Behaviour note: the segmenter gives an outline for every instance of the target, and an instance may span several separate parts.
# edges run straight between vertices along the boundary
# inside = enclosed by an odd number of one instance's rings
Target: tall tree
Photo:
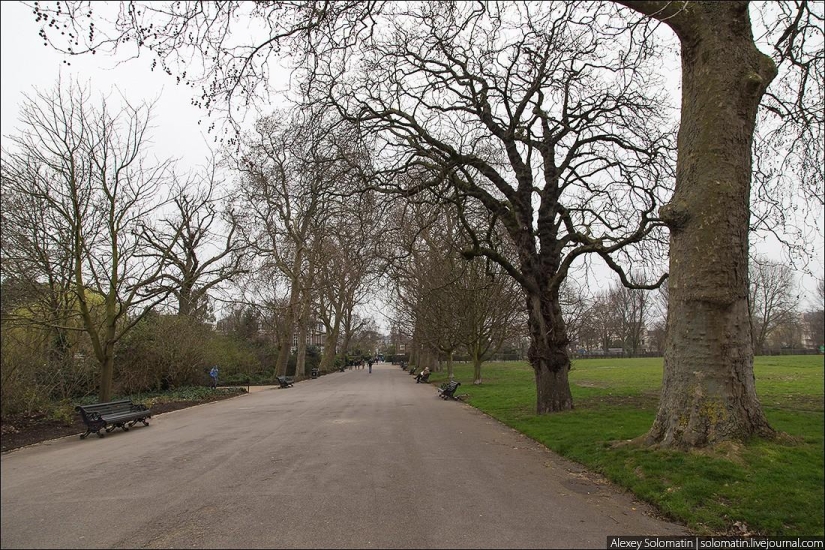
[[[531,337],[530,361],[535,371],[539,414],[572,408],[569,380],[568,339],[560,307],[559,292],[572,263],[583,254],[597,253],[631,286],[617,257],[624,247],[643,241],[660,226],[653,212],[667,188],[667,159],[670,135],[662,115],[662,98],[649,94],[644,51],[629,51],[612,60],[608,45],[624,39],[613,36],[608,40],[598,34],[600,14],[584,14],[565,4],[538,5],[525,16],[521,31],[513,33],[506,21],[519,15],[515,6],[507,3],[494,13],[464,5],[426,4],[409,17],[401,14],[381,20],[392,32],[378,33],[358,47],[359,64],[337,54],[321,59],[313,71],[307,92],[314,102],[325,102],[346,120],[356,124],[382,154],[375,159],[370,186],[405,196],[426,193],[457,205],[459,219],[470,244],[463,252],[468,257],[484,257],[497,263],[519,283],[524,293]],[[487,211],[490,222],[502,224],[517,253],[513,261],[496,251],[491,225],[479,224],[465,212],[479,207]],[[620,79],[602,68],[615,62],[625,69]],[[623,44],[633,50],[633,40],[625,36]]]
[[[148,243],[147,257],[161,258],[167,254],[169,267],[163,275],[163,287],[176,298],[178,315],[196,318],[203,318],[208,295],[213,289],[245,272],[245,267],[243,263],[245,246],[237,236],[235,222],[230,211],[220,211],[225,197],[220,196],[220,189],[226,185],[219,177],[217,162],[213,157],[200,173],[192,174],[184,180],[174,178],[172,192],[174,210],[170,216],[156,222],[146,221],[143,227],[144,237]],[[168,242],[175,243],[170,255],[168,249]]]
[[[321,166],[312,166],[304,162],[304,151],[309,151],[313,144],[311,130],[295,121],[282,120],[274,115],[259,120],[237,160],[237,166],[244,179],[239,190],[239,228],[249,246],[258,254],[263,255],[263,261],[282,273],[286,278],[289,296],[279,324],[279,342],[280,348],[275,371],[276,376],[285,376],[297,319],[300,315],[300,303],[310,250],[311,232],[323,207],[321,193],[328,184],[323,175]]]
[[[682,98],[675,191],[671,201],[659,212],[670,228],[670,268],[668,320],[662,393],[656,419],[645,440],[659,446],[696,446],[757,435],[772,436],[774,431],[767,422],[756,393],[753,369],[753,352],[748,313],[748,244],[753,141],[760,102],[777,74],[777,62],[757,48],[753,36],[748,1],[723,2],[619,1],[623,4],[670,27],[680,41],[682,66]],[[786,65],[799,65],[802,76],[792,97],[772,96],[781,105],[789,105],[787,120],[796,119],[801,128],[821,133],[822,115],[797,99],[810,98],[811,87],[821,87],[822,66],[821,43],[821,17],[811,11],[817,8],[803,0],[774,26],[776,61]],[[818,38],[820,43],[818,58],[803,50]]]
[[[27,97],[20,116],[21,130],[11,137],[12,149],[2,152],[3,189],[13,189],[15,194],[36,197],[56,227],[61,248],[55,261],[62,257],[70,261],[71,275],[64,292],[70,292],[100,367],[99,399],[107,402],[112,395],[115,349],[118,341],[156,305],[167,297],[158,284],[178,235],[171,235],[164,251],[150,263],[145,257],[147,243],[141,237],[140,227],[143,220],[150,218],[161,203],[161,185],[167,183],[169,161],[154,165],[146,161],[146,143],[151,105],[132,106],[124,98],[122,107],[113,108],[103,99],[98,107],[92,107],[89,91],[76,85],[59,83],[52,92],[37,92],[34,97]]]
[[[374,260],[374,243],[379,236],[378,225],[372,223],[374,216],[360,199],[358,196],[338,198],[326,220],[321,252],[323,259],[319,264],[319,291],[318,314],[325,327],[326,338],[321,365],[322,370],[332,368],[337,351],[347,352],[353,333],[353,315],[357,308],[366,302],[377,267]]]
[[[499,351],[507,339],[521,333],[524,323],[522,323],[524,310],[522,296],[514,280],[501,270],[499,266],[479,258],[470,261],[458,282],[460,290],[459,299],[451,306],[458,310],[460,320],[464,326],[465,339],[464,344],[473,364],[473,384],[477,385],[482,383],[481,367],[483,363]],[[458,303],[464,306],[457,307]]]

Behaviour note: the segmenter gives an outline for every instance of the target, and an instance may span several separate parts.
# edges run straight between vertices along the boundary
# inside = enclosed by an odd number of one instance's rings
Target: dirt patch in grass
[[[0,420],[0,452],[5,452],[22,447],[49,440],[72,435],[79,435],[87,430],[77,414],[72,423],[68,425],[61,421],[48,418],[42,413],[29,414],[23,413],[5,417]],[[219,400],[235,397],[240,394],[219,393],[201,400],[175,401],[155,403],[151,408],[152,414],[156,415]]]

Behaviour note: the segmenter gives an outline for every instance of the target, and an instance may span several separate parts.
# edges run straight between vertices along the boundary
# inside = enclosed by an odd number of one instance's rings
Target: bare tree
[[[1,234],[3,293],[2,320],[6,329],[16,325],[29,327],[40,325],[48,334],[47,355],[52,363],[65,361],[70,354],[72,329],[77,330],[82,326],[74,295],[68,290],[73,284],[73,258],[70,235],[56,212],[50,207],[48,199],[33,194],[27,185],[20,186],[22,174],[16,174],[10,163],[3,162],[1,174],[3,193],[0,209],[2,213],[2,230]],[[32,170],[37,171],[37,167],[29,166]]]
[[[231,212],[220,210],[223,198],[218,195],[219,189],[225,185],[218,175],[218,167],[214,157],[201,174],[193,174],[184,181],[176,178],[173,183],[172,198],[175,209],[172,215],[157,222],[148,221],[143,225],[144,237],[148,243],[147,257],[160,258],[169,255],[169,268],[163,275],[162,287],[177,299],[177,310],[179,315],[201,319],[204,315],[209,291],[245,272],[243,261],[245,247],[236,234],[236,225]],[[175,243],[170,256],[168,248],[170,241]],[[225,234],[221,235],[221,222],[227,227]]]
[[[238,168],[243,175],[243,183],[239,191],[241,205],[237,209],[241,231],[245,240],[255,252],[264,256],[264,261],[285,275],[289,290],[288,302],[282,314],[279,337],[280,351],[276,366],[276,376],[285,375],[296,320],[300,314],[300,301],[302,293],[302,280],[309,254],[310,232],[322,207],[321,192],[327,183],[318,172],[319,167],[308,166],[303,162],[301,148],[310,145],[311,141],[301,141],[297,124],[292,125],[273,116],[260,120],[238,160]]]
[[[520,333],[524,324],[519,321],[523,318],[524,306],[520,290],[513,279],[501,271],[498,265],[477,258],[470,261],[459,282],[461,292],[458,299],[453,305],[458,311],[466,335],[465,346],[473,363],[473,384],[482,384],[481,365],[500,350],[506,340]]]
[[[319,264],[319,289],[318,314],[325,327],[327,335],[321,365],[321,369],[329,369],[333,364],[339,345],[343,354],[348,351],[352,338],[359,327],[354,318],[355,310],[365,303],[376,268],[374,264],[374,241],[378,235],[377,226],[371,223],[372,215],[363,203],[350,197],[337,203],[326,220],[321,253],[324,259]]]
[[[466,267],[450,242],[457,229],[455,221],[448,216],[444,209],[424,204],[416,204],[400,213],[403,217],[397,223],[403,230],[399,232],[400,239],[393,244],[399,248],[397,257],[405,258],[402,262],[390,261],[386,269],[393,283],[397,309],[404,314],[395,322],[404,322],[406,331],[413,335],[413,352],[410,364],[435,368],[435,361],[442,357],[446,358],[448,374],[452,378],[453,355],[466,341],[466,328],[462,323],[460,310],[463,297],[459,281]]]
[[[572,263],[583,254],[596,253],[630,285],[645,284],[626,279],[619,257],[626,246],[649,240],[659,225],[653,213],[666,190],[669,137],[666,121],[660,119],[662,98],[647,95],[649,88],[641,85],[645,55],[637,51],[608,62],[610,54],[595,29],[600,17],[580,14],[573,7],[553,4],[526,14],[522,30],[513,33],[505,23],[518,9],[509,4],[492,14],[463,5],[452,8],[428,3],[416,16],[385,19],[391,32],[377,34],[359,48],[360,66],[351,72],[345,57],[329,56],[314,69],[308,93],[314,102],[325,102],[373,139],[372,148],[379,150],[370,179],[371,187],[407,196],[425,192],[455,204],[470,245],[463,252],[468,257],[484,257],[497,263],[519,283],[525,294],[532,343],[529,357],[536,374],[538,413],[572,408],[567,374],[569,370],[568,340],[559,303],[559,290]],[[514,262],[498,252],[491,228],[464,213],[480,208],[487,211],[492,222],[502,224],[517,253]],[[626,69],[620,82],[601,69],[614,61]]]
[[[621,343],[621,320],[616,311],[612,298],[612,288],[596,294],[585,313],[582,325],[582,336],[589,344],[588,348],[592,351],[597,350],[601,353],[607,353],[610,348]]]
[[[149,311],[167,296],[158,284],[177,236],[171,235],[165,253],[148,263],[143,255],[147,244],[141,237],[141,222],[151,216],[159,204],[160,186],[166,182],[169,163],[149,164],[145,159],[145,148],[151,105],[132,106],[124,100],[123,108],[112,109],[104,99],[99,108],[92,108],[88,91],[72,84],[65,87],[59,83],[51,93],[40,92],[25,100],[20,118],[22,129],[10,138],[14,149],[3,152],[3,187],[13,190],[17,196],[30,196],[40,204],[55,227],[60,249],[55,259],[62,267],[51,274],[58,277],[66,265],[60,258],[70,261],[71,279],[61,281],[76,307],[100,368],[99,399],[107,402],[112,395],[115,349],[118,341]],[[34,278],[45,274],[41,272],[31,274]]]
[[[571,342],[577,350],[588,347],[586,334],[587,330],[585,326],[587,311],[590,305],[585,293],[586,284],[578,284],[573,276],[566,279],[560,290],[560,302],[566,325]]]
[[[616,325],[618,329],[618,336],[621,342],[624,354],[631,356],[637,355],[641,350],[645,335],[650,307],[650,292],[638,289],[629,289],[622,286],[616,286],[610,289],[609,298],[611,309],[616,317]]]
[[[749,302],[751,326],[754,351],[755,355],[761,355],[768,339],[779,327],[797,319],[798,299],[793,273],[789,266],[760,257],[756,257],[752,261],[750,267],[750,287]]]

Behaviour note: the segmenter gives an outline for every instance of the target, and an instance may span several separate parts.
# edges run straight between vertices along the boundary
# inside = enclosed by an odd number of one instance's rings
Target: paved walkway
[[[413,378],[396,366],[381,363],[372,370],[350,370],[300,382],[290,389],[270,389],[156,416],[149,426],[82,440],[74,436],[10,452],[2,456],[0,546],[6,548],[605,548],[606,536],[622,534],[685,534],[683,527],[654,519],[646,506],[464,403],[438,400],[434,385],[415,384]]]

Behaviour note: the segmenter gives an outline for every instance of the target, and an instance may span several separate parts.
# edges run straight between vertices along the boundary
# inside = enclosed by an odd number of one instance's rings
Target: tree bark
[[[477,355],[473,355],[473,367],[474,371],[473,378],[473,385],[482,385],[481,370],[482,362],[480,357]]]
[[[666,13],[660,14],[680,38],[682,63],[682,99],[675,195],[659,212],[670,228],[670,293],[662,391],[658,413],[645,441],[655,446],[685,448],[712,444],[721,441],[774,434],[764,415],[755,390],[750,321],[748,311],[748,239],[752,141],[758,104],[767,86],[777,73],[773,61],[755,48],[746,2],[692,2],[679,5],[683,9],[668,19]]]
[[[291,353],[291,349],[296,318],[299,314],[298,309],[301,290],[299,277],[300,269],[303,259],[303,248],[299,247],[297,251],[291,267],[291,281],[290,296],[287,308],[284,314],[281,338],[281,345],[276,362],[275,377],[280,376],[286,376],[289,357]]]
[[[534,279],[534,288],[527,293],[528,322],[531,338],[528,359],[535,372],[537,395],[536,414],[545,414],[573,409],[573,402],[568,379],[568,375],[571,365],[567,346],[569,342],[557,295],[541,283],[542,278],[538,277]]]
[[[326,327],[328,331],[325,338],[324,348],[321,362],[319,366],[320,370],[326,372],[332,369],[336,358],[339,332],[340,322],[337,317],[332,327],[333,328]]]

